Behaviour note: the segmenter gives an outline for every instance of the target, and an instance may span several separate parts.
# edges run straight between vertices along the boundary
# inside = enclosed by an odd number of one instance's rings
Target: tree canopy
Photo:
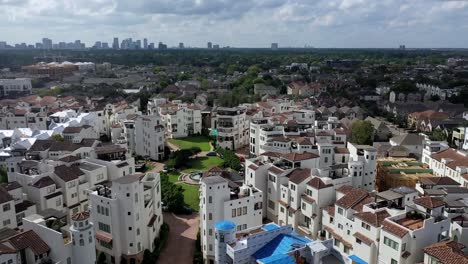
[[[351,127],[351,133],[349,142],[361,145],[372,145],[373,142],[374,128],[373,124],[369,121],[357,120],[359,121],[354,122]]]

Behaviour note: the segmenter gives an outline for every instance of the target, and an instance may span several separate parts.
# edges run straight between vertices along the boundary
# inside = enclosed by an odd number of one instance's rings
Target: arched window
[[[84,246],[84,239],[80,239],[79,241],[79,245],[82,246]]]

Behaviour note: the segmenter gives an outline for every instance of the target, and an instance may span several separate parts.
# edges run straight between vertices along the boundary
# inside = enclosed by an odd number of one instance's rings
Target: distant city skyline
[[[168,47],[177,47],[179,42],[184,42],[185,47],[205,47],[208,41],[224,46],[239,47],[268,47],[273,43],[279,43],[279,47],[302,47],[306,45],[322,48],[392,48],[404,44],[408,48],[468,48],[468,1],[452,0],[419,0],[407,1],[401,0],[383,1],[361,0],[268,0],[222,1],[183,0],[168,1],[164,0],[148,1],[102,0],[38,1],[34,0],[16,1],[0,1],[0,29],[2,33],[2,40],[11,43],[33,43],[44,37],[65,42],[74,42],[77,38],[90,47],[97,41],[107,42],[111,48],[114,36],[122,39],[131,36],[135,39],[151,39],[156,45],[160,42],[167,43]]]

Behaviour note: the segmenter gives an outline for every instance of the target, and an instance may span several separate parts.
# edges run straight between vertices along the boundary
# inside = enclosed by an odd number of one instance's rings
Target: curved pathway
[[[195,249],[195,244],[197,235],[199,228],[199,214],[195,213],[191,215],[178,215],[168,212],[164,212],[164,221],[169,225],[170,229],[169,237],[165,247],[162,251],[157,263],[163,264],[186,263],[192,263]]]

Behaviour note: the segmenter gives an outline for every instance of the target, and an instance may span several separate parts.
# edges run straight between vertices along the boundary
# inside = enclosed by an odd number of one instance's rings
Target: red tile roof
[[[285,171],[275,166],[273,166],[271,167],[267,170],[273,173],[278,175],[279,174],[283,173]]]
[[[369,195],[367,191],[360,189],[355,189],[353,190],[344,195],[343,197],[336,201],[336,205],[337,205],[346,209],[348,209],[356,205],[363,200]]]
[[[439,207],[446,205],[447,204],[443,201],[429,196],[426,196],[415,199],[414,198],[414,203],[418,205],[422,206],[426,208],[431,209]]]
[[[448,159],[452,161],[447,162],[446,166],[450,168],[455,170],[457,166],[458,167],[468,167],[468,157],[464,155],[459,153],[457,150],[450,148],[432,155],[432,158],[435,159],[441,163],[442,159]]]
[[[301,183],[311,176],[311,170],[307,168],[297,168],[293,170],[286,176],[290,179],[288,180],[296,184],[300,184]]]
[[[334,185],[332,184],[326,184],[319,178],[321,177],[315,177],[311,179],[307,184],[315,189],[322,189],[326,188],[331,187]]]
[[[424,252],[430,256],[436,258],[440,263],[445,264],[468,264],[468,256],[461,250],[465,248],[465,245],[451,240],[447,241],[444,241],[437,243],[431,245],[425,248],[424,247]]]
[[[409,233],[409,231],[401,226],[387,219],[382,222],[382,229],[397,236],[401,238],[405,236],[405,235]]]
[[[380,210],[382,211],[374,212],[366,212],[356,213],[355,216],[356,217],[369,224],[376,227],[380,227],[385,218],[389,217],[391,215],[385,210]]]
[[[302,200],[303,200],[310,203],[314,203],[315,201],[315,199],[308,195],[304,194],[301,195]]]
[[[17,250],[22,250],[28,248],[32,250],[35,255],[41,255],[46,253],[50,251],[49,247],[34,231],[30,230],[25,232],[16,235],[8,239],[8,240],[13,247]]]
[[[81,212],[79,213],[78,213],[74,215],[73,215],[71,219],[74,221],[82,221],[88,219],[89,219],[90,213],[88,212]]]

